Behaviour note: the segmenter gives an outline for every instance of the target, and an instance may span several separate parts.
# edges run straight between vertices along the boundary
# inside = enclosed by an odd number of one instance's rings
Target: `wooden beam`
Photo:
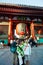
[[[32,22],[30,26],[31,34],[33,39],[35,36],[34,27],[34,23]]]
[[[37,24],[39,23],[35,24],[34,22],[34,26],[43,26],[43,24]]]

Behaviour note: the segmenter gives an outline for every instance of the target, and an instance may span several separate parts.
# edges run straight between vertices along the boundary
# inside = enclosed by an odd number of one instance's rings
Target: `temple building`
[[[3,40],[4,40],[5,44],[6,44],[10,41],[11,37],[13,40],[14,36],[14,30],[18,22],[19,23],[23,23],[27,24],[29,32],[29,36],[32,35],[33,37],[36,36],[38,41],[38,44],[43,44],[43,7],[31,6],[15,5],[9,4],[0,4],[0,41]]]

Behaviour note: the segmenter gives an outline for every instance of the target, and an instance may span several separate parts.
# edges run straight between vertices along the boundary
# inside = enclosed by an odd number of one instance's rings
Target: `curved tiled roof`
[[[9,4],[4,3],[0,3],[0,16],[1,14],[6,15],[12,15],[10,16],[14,15],[12,16],[16,15],[20,15],[24,16],[22,15],[27,16],[40,16],[41,17],[42,16],[43,18],[43,7],[33,6],[22,5],[16,4],[11,4],[7,3]]]
[[[4,3],[0,3],[0,6],[3,6],[14,7],[26,8],[38,9],[42,9],[43,11],[43,7],[37,6],[26,5],[16,4]]]

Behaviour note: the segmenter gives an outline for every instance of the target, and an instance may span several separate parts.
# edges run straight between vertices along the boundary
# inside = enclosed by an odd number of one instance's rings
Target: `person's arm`
[[[8,42],[8,46],[11,46],[12,42],[13,44],[13,39],[12,41],[11,39],[9,44]]]
[[[10,42],[9,44],[8,42],[8,46],[11,46]]]
[[[28,41],[28,43],[30,43],[32,39],[33,38],[29,38]]]

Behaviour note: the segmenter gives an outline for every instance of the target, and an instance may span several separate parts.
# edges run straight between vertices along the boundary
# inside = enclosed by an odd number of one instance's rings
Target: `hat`
[[[10,44],[14,43],[13,42],[13,40],[10,40]]]

